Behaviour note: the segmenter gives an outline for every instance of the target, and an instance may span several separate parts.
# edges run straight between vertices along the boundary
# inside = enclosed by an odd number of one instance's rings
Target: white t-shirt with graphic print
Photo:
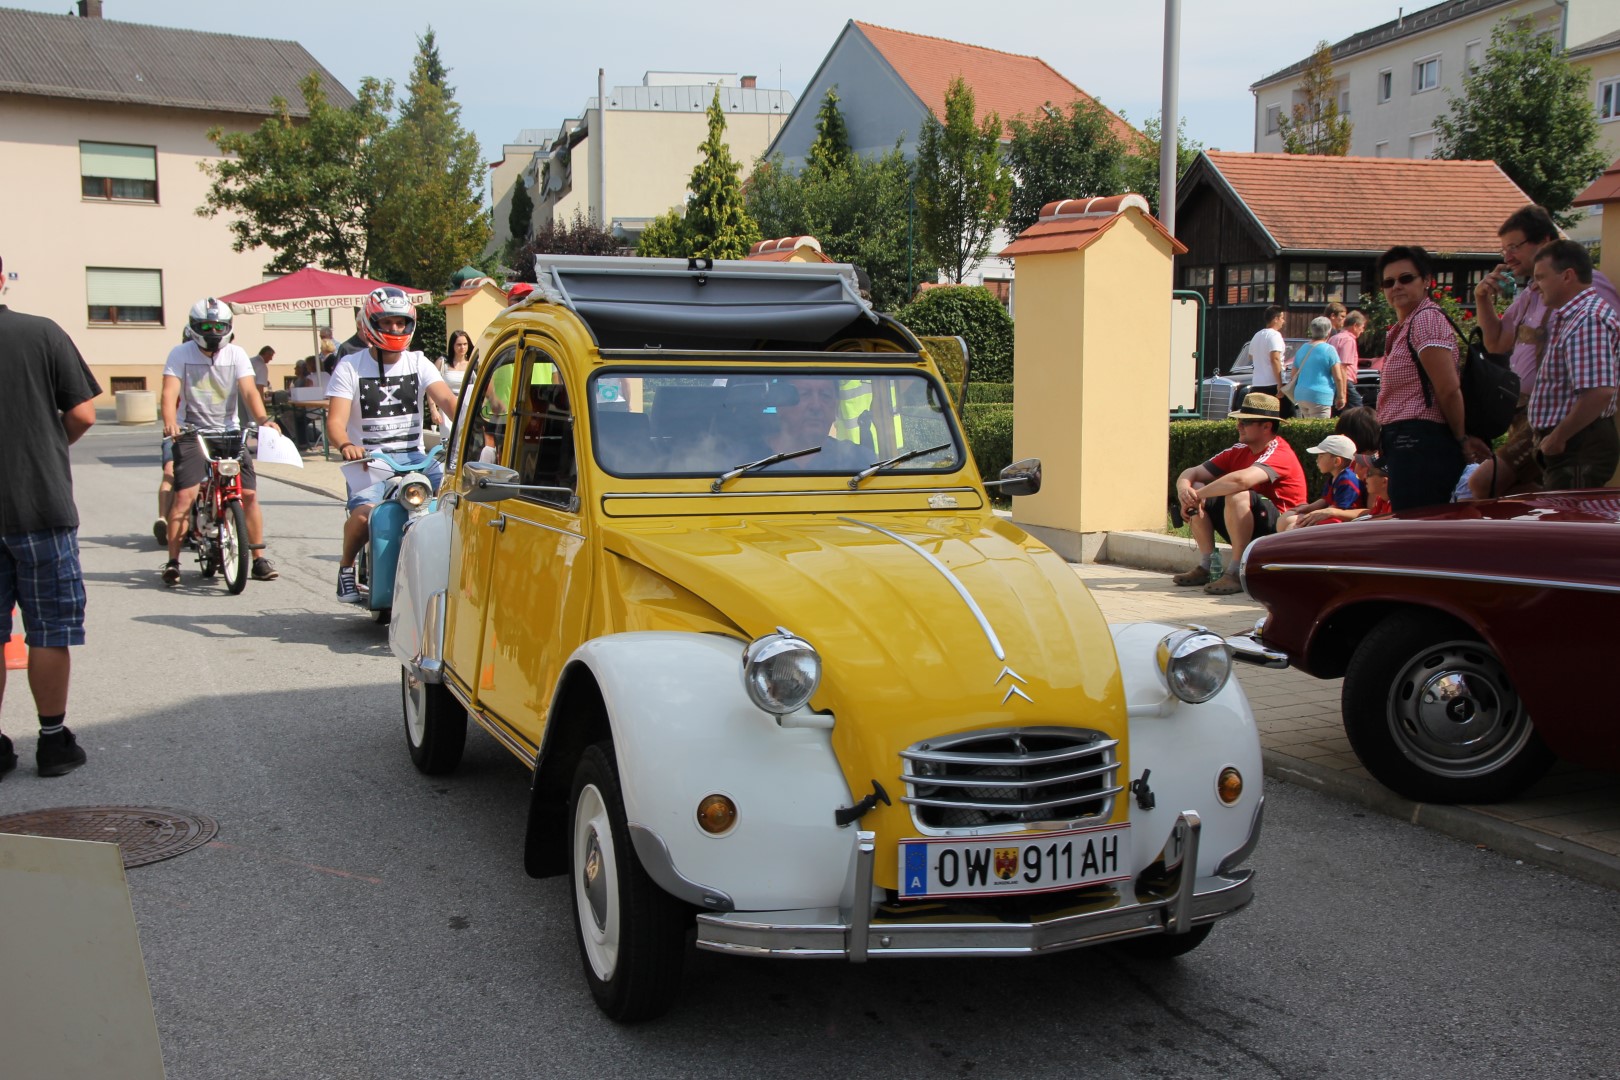
[[[243,377],[252,378],[254,373],[248,354],[234,343],[225,343],[211,359],[194,341],[189,340],[174,347],[167,356],[163,376],[174,376],[180,380],[181,390],[177,411],[177,422],[183,425],[189,422],[204,431],[234,431],[238,429],[238,402],[239,380]]]
[[[344,356],[336,365],[327,384],[327,397],[351,400],[352,404],[345,431],[348,440],[367,452],[381,450],[390,454],[422,450],[422,404],[427,388],[444,380],[436,368],[421,352],[402,352],[392,364],[383,369],[371,349]]]

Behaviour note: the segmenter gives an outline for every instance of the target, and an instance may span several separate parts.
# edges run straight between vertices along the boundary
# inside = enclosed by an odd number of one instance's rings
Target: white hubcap
[[[586,954],[597,977],[605,981],[613,976],[619,950],[619,914],[616,881],[616,861],[608,813],[600,791],[593,785],[588,785],[580,792],[574,818],[573,841],[573,882],[579,930]]]

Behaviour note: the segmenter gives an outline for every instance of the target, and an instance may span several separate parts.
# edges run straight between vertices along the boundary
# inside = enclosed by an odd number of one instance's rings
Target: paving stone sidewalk
[[[1322,681],[1291,669],[1280,671],[1240,665],[1237,673],[1255,712],[1270,777],[1331,794],[1518,858],[1545,864],[1590,881],[1620,889],[1620,777],[1562,764],[1518,800],[1500,805],[1461,807],[1411,803],[1383,787],[1359,765],[1343,733],[1339,704],[1340,680]],[[1153,621],[1201,624],[1225,635],[1250,629],[1264,610],[1246,596],[1212,597],[1197,589],[1174,587],[1168,574],[1109,564],[1074,564],[1074,571],[1088,585],[1108,621]],[[261,465],[259,473],[341,500],[345,486],[336,460],[326,460],[319,450],[304,457],[304,467]]]
[[[1563,763],[1518,799],[1508,803],[1477,806],[1446,806],[1408,802],[1382,786],[1359,765],[1344,734],[1339,704],[1341,680],[1319,680],[1295,670],[1275,670],[1239,664],[1237,674],[1255,712],[1269,776],[1330,793],[1522,859],[1543,863],[1590,881],[1620,889],[1620,776],[1580,769]],[[1073,565],[1110,622],[1143,620],[1199,624],[1226,635],[1251,628],[1265,609],[1246,596],[1212,597],[1198,589],[1174,587],[1169,574],[1098,563]]]

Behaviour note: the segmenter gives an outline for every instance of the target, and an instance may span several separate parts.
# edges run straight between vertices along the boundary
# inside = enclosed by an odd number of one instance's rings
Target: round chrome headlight
[[[1172,693],[1182,701],[1195,704],[1208,701],[1221,691],[1230,677],[1232,666],[1230,650],[1222,638],[1208,631],[1188,629],[1167,635],[1160,643],[1157,651],[1160,668]]]
[[[418,481],[405,484],[401,489],[399,499],[408,507],[413,510],[418,509],[426,504],[431,495],[431,490],[428,484]]]
[[[779,716],[793,712],[807,703],[819,685],[821,673],[821,659],[811,644],[779,627],[776,633],[762,636],[747,645],[742,658],[742,672],[745,689],[752,702],[763,711]]]

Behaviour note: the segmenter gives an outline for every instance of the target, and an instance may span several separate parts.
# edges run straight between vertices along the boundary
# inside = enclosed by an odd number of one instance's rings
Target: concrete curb
[[[1199,557],[1196,543],[1188,538],[1159,533],[1119,531],[1107,533],[1096,556],[1096,561],[1153,571],[1175,573],[1186,571],[1198,565]],[[1223,567],[1233,565],[1230,546],[1216,542]]]
[[[1620,857],[1578,845],[1565,845],[1555,837],[1461,806],[1411,802],[1372,781],[1267,749],[1263,753],[1265,773],[1269,778],[1329,794],[1388,816],[1397,818],[1466,842],[1480,844],[1509,857],[1541,865],[1578,879],[1620,891]]]

